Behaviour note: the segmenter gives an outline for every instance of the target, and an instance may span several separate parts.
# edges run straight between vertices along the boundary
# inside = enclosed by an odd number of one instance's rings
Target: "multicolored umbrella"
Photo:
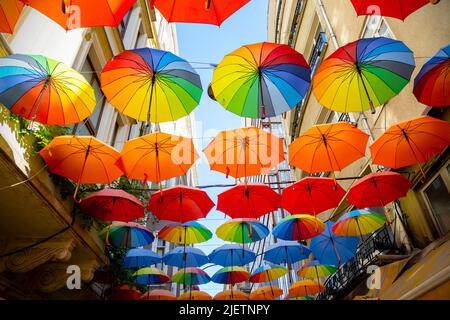
[[[243,266],[252,262],[256,260],[256,254],[248,248],[242,248],[236,244],[225,244],[213,250],[209,255],[209,261],[214,264],[226,267],[229,266]]]
[[[286,300],[315,300],[314,297],[308,296],[291,297],[288,295],[283,299]]]
[[[169,1],[163,0],[150,0],[150,5],[156,7],[158,10],[165,18],[169,22],[196,23],[210,24],[219,26],[230,16],[237,11],[243,6],[251,0],[236,0],[232,1],[224,0],[192,0],[188,1],[180,0]]]
[[[250,300],[273,300],[283,295],[283,290],[280,288],[276,286],[263,286],[258,288],[250,293]]]
[[[311,260],[313,261],[309,261],[305,264],[297,271],[297,275],[298,275],[304,278],[322,278],[327,277],[331,275],[336,272],[337,268],[333,265],[321,264],[322,263],[316,260]]]
[[[181,244],[192,244],[204,242],[212,238],[212,232],[204,226],[199,223],[195,221],[191,221],[183,224],[176,224],[168,225],[162,228],[158,233],[158,238],[165,240],[172,243]]]
[[[120,160],[118,164],[123,170],[126,176],[130,179],[135,179],[157,183],[175,177],[185,175],[199,157],[195,149],[192,139],[160,132],[150,134],[127,141],[122,150]]]
[[[158,269],[150,267],[146,267],[148,268],[143,268],[136,271],[132,276],[136,276],[136,283],[142,285],[150,285],[166,283],[166,282],[171,281],[170,280],[169,276],[162,271]]]
[[[151,291],[149,291],[145,294],[141,296],[141,300],[177,300],[176,296],[170,291],[169,290],[159,289],[155,289]]]
[[[416,11],[420,8],[430,3],[435,4],[439,2],[439,0],[351,0],[352,3],[358,15],[358,16],[365,15],[377,15],[390,17],[399,19],[404,20],[411,14]]]
[[[312,251],[307,247],[301,244],[296,241],[277,241],[277,242],[267,247],[264,253],[263,259],[270,262],[277,264],[283,264],[281,263],[289,264],[293,264],[301,260],[308,258]]]
[[[154,237],[152,233],[145,227],[139,224],[130,222],[126,223],[122,222],[114,222],[102,230],[99,235],[102,240],[105,240],[105,242],[111,244],[116,247],[120,247],[133,248],[144,246],[149,244],[154,241]]]
[[[261,240],[268,236],[270,232],[264,224],[257,220],[251,219],[242,218],[238,219],[233,219],[226,222],[219,226],[216,230],[216,235],[223,240],[228,241],[239,243],[249,243]]]
[[[347,213],[338,219],[332,228],[332,230],[336,235],[345,236],[360,236],[363,241],[363,235],[369,234],[378,229],[382,227],[386,222],[386,217],[382,214],[381,214],[367,210],[355,210]]]
[[[165,254],[162,260],[166,265],[175,266],[179,268],[188,267],[199,267],[205,264],[209,263],[208,256],[201,250],[197,248],[191,247],[185,247],[187,248],[180,247],[176,247]]]
[[[264,173],[268,173],[273,167],[284,161],[283,139],[255,127],[248,127],[221,131],[208,145],[203,152],[204,152],[212,170],[225,173],[227,177],[230,176],[237,178],[259,175]]]
[[[251,218],[256,219],[266,214],[277,210],[281,199],[280,195],[267,185],[263,184],[242,184],[231,188],[223,192],[218,195],[217,210],[221,211],[232,218]]]
[[[375,114],[375,107],[382,105],[395,96],[404,88],[409,81],[415,66],[413,53],[406,45],[399,41],[389,38],[380,37],[361,39],[340,48],[323,61],[315,73],[313,79],[313,91],[320,104],[334,111],[346,113],[351,112],[361,112],[369,109]]]
[[[288,295],[290,297],[296,297],[313,295],[322,292],[326,289],[324,285],[323,285],[311,280],[302,280],[295,283],[289,288]]]
[[[307,63],[302,55],[287,45],[263,42],[244,46],[225,56],[214,71],[211,86],[212,92],[216,100],[229,111],[242,117],[255,118],[272,117],[291,110],[305,97],[311,82],[311,70]]]
[[[234,284],[242,282],[249,280],[250,276],[250,273],[245,269],[241,267],[235,266],[231,266],[229,267],[225,267],[218,270],[211,278],[212,281],[216,283],[225,284]]]
[[[193,290],[193,291],[182,293],[178,298],[178,300],[212,300],[213,298],[207,293],[203,291],[201,291]]]
[[[92,193],[82,199],[79,204],[81,210],[85,213],[99,220],[106,221],[118,221],[129,222],[144,217],[144,207],[140,201],[134,196],[122,190],[110,189],[103,189],[97,192]]]
[[[323,232],[325,228],[324,223],[316,217],[309,215],[303,215],[291,215],[284,218],[278,222],[272,231],[272,234],[277,238],[285,240],[305,240],[316,236]]]
[[[450,106],[450,44],[437,52],[436,55],[425,63],[416,77],[414,81],[414,89],[413,91],[418,101],[428,106],[435,107],[445,107]]]
[[[239,290],[225,290],[223,291],[218,293],[214,296],[214,300],[249,300],[249,296],[245,293]]]
[[[76,0],[62,0],[23,0],[23,2],[39,11],[57,23],[66,30],[77,29],[75,28],[97,27],[107,26],[116,27],[120,24],[125,15],[137,0],[98,0],[94,1]]]
[[[441,153],[450,143],[450,123],[428,116],[422,116],[410,120],[398,123],[392,126],[376,139],[370,147],[372,158],[372,163],[395,169],[411,165],[424,163],[437,154]]]
[[[123,174],[122,172],[115,164],[120,155],[117,150],[94,137],[90,136],[57,136],[45,147],[39,153],[46,163],[51,172],[72,180],[77,184],[74,194],[74,199],[76,199],[76,195],[80,184],[108,184],[112,182]]]
[[[176,120],[187,115],[198,105],[202,92],[202,88],[199,75],[194,70],[188,62],[169,52],[147,48],[127,50],[112,58],[104,67],[101,76],[101,86],[106,97],[111,104],[124,114],[138,120],[156,123]]]
[[[355,161],[365,156],[366,147],[369,136],[358,128],[353,124],[346,122],[339,122],[337,123],[315,125],[302,134],[293,142],[289,146],[289,164],[310,173],[314,173],[334,171],[340,171]]]
[[[253,283],[257,283],[270,282],[277,279],[282,277],[288,273],[288,269],[287,268],[280,265],[277,265],[268,263],[264,263],[255,270],[252,274],[249,280]]]
[[[24,6],[23,1],[19,0],[3,0],[0,4],[0,33],[7,33],[11,34],[14,32],[15,26],[18,20]]]
[[[95,94],[93,88],[81,74],[64,64],[40,55],[31,55],[16,54],[0,58],[0,102],[11,111],[29,120],[51,125],[68,125],[80,122],[92,114],[96,104]]]
[[[159,191],[153,194],[148,204],[147,209],[160,220],[167,220],[182,223],[206,217],[208,213],[215,205],[206,192],[200,189],[186,186],[175,186],[170,188]]]
[[[161,255],[148,249],[132,249],[127,252],[122,264],[124,268],[140,268],[147,267],[151,265],[155,265],[161,263],[162,259]]]
[[[282,193],[281,206],[292,214],[311,214],[316,215],[329,209],[337,207],[344,196],[346,192],[344,190],[334,179],[321,177],[306,177],[284,189]]]
[[[184,268],[180,270],[171,277],[172,281],[179,284],[190,285],[188,286],[195,285],[205,284],[207,283],[211,280],[207,273],[201,269],[192,267],[188,267],[190,268]]]
[[[328,220],[325,224],[325,230],[319,235],[311,239],[310,247],[313,253],[315,258],[324,264],[341,265],[348,261],[355,256],[359,242],[359,237],[338,236],[331,230],[334,225],[334,222]]]

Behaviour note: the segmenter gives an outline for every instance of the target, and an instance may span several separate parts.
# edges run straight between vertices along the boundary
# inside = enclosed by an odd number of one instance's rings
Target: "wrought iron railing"
[[[360,244],[354,257],[344,264],[339,267],[336,272],[325,281],[326,290],[317,296],[316,300],[331,300],[338,293],[349,286],[355,278],[363,274],[367,273],[367,267],[372,264],[381,253],[386,250],[392,249],[393,245],[393,238],[391,230],[389,227],[385,226],[367,238]]]

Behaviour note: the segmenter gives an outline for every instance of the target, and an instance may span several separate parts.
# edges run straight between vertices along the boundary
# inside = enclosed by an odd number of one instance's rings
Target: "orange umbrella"
[[[190,138],[181,137],[161,132],[158,132],[136,138],[128,141],[123,148],[118,166],[122,168],[126,176],[131,179],[148,180],[155,183],[178,176],[184,175],[199,157]]]
[[[325,286],[316,282],[317,281],[307,280],[302,280],[293,284],[289,289],[288,297],[294,297],[307,296],[319,293],[324,291],[325,290]]]
[[[289,162],[290,164],[310,173],[326,172],[331,171],[339,171],[365,155],[366,146],[369,136],[360,130],[353,124],[346,122],[338,122],[329,124],[315,125],[304,133],[292,143],[289,146]]]
[[[249,296],[245,293],[239,290],[225,290],[223,291],[218,293],[214,296],[214,300],[249,300]]]
[[[219,133],[208,145],[204,150],[204,152],[210,164],[211,169],[236,178],[259,175],[267,172],[272,168],[284,160],[283,143],[282,139],[255,127],[250,127],[231,130],[226,130]]]
[[[423,116],[395,124],[391,127],[383,134],[370,146],[373,164],[377,164],[396,169],[414,164],[424,163],[437,154],[443,151],[444,148],[450,145],[450,123],[428,116]]]
[[[115,287],[109,290],[105,293],[106,298],[110,300],[139,300],[142,294],[140,291],[139,291],[134,287],[124,284],[126,285],[121,285],[117,287]]]
[[[278,287],[274,286],[263,286],[250,293],[250,300],[273,300],[279,297],[283,294],[283,290]]]
[[[14,32],[14,28],[19,18],[21,12],[24,6],[23,2],[18,0],[2,0],[0,3],[0,33],[7,33],[11,34]]]
[[[70,179],[78,184],[74,194],[74,200],[80,184],[108,184],[112,182],[123,174],[122,172],[115,164],[120,155],[116,149],[91,136],[60,136],[56,137],[44,148],[39,152],[51,172]]]
[[[141,296],[141,300],[175,300],[177,299],[175,295],[170,291],[161,289],[156,289],[146,293]]]
[[[203,291],[192,291],[190,292],[186,292],[182,294],[178,297],[178,300],[212,300],[213,298],[207,293]]]

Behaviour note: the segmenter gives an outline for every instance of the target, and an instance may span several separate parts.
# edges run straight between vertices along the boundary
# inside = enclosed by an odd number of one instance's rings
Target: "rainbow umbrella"
[[[192,285],[196,285],[205,284],[209,282],[211,280],[207,273],[201,269],[197,268],[190,267],[188,268],[184,268],[180,270],[171,277],[172,281],[179,284],[183,284],[191,286]]]
[[[298,275],[304,278],[317,278],[317,281],[320,286],[320,283],[319,278],[322,278],[327,277],[331,275],[336,272],[337,268],[335,266],[331,265],[321,264],[319,261],[315,260],[311,260],[313,261],[309,261],[305,264],[297,271],[297,275]]]
[[[162,271],[158,269],[151,267],[145,267],[147,268],[142,268],[136,271],[132,276],[136,276],[136,283],[142,285],[149,285],[160,284],[168,282],[170,280],[169,276]]]
[[[225,244],[213,250],[209,255],[209,262],[226,267],[227,266],[243,266],[252,262],[256,260],[256,254],[248,248],[242,248],[236,244]],[[241,253],[243,249],[243,254]]]
[[[416,77],[414,81],[414,88],[413,92],[419,102],[432,107],[445,107],[450,106],[450,44],[437,52],[436,55],[425,63]]]
[[[202,92],[202,88],[199,75],[194,70],[188,62],[169,52],[146,48],[127,50],[112,58],[104,67],[101,76],[101,83],[102,89],[108,101],[122,113],[137,120],[157,123],[176,120],[187,115],[198,105]]]
[[[273,264],[269,263],[266,262],[256,269],[252,274],[250,278],[250,281],[254,283],[270,282],[274,280],[282,277],[287,274],[288,270],[287,268],[280,265]]]
[[[148,245],[154,241],[154,235],[145,227],[139,224],[130,222],[128,223],[118,222],[114,222],[106,227],[101,231],[99,235],[102,240],[105,240],[105,242],[111,244],[116,247],[120,247],[133,248]]]
[[[209,262],[208,256],[201,250],[197,248],[189,247],[176,247],[168,252],[162,259],[162,260],[166,265],[175,266],[179,268],[188,267],[199,267]]]
[[[218,270],[211,278],[212,281],[216,283],[225,284],[234,284],[242,282],[249,280],[250,276],[250,273],[245,269],[241,267],[235,266],[231,266],[229,267],[225,267]]]
[[[128,268],[138,268],[147,267],[151,265],[160,263],[162,261],[162,257],[157,253],[153,252],[152,250],[146,249],[130,249],[123,260],[123,267]]]
[[[272,231],[272,234],[277,238],[285,240],[305,240],[316,236],[323,232],[325,228],[324,223],[317,218],[311,215],[304,215],[300,214],[298,215],[291,215],[286,217],[279,221],[275,227]]]
[[[308,296],[304,296],[292,297],[288,295],[287,295],[284,300],[315,300],[314,297]]]
[[[363,235],[371,233],[376,230],[382,227],[386,222],[386,218],[384,214],[377,213],[367,210],[355,210],[347,213],[337,220],[335,224],[332,228],[332,230],[336,235],[345,236],[360,236],[363,241]]]
[[[229,111],[242,117],[259,118],[272,117],[288,111],[295,107],[305,96],[310,85],[311,70],[307,63],[302,55],[287,45],[264,42],[244,46],[225,56],[214,71],[211,86],[211,93],[218,102]]]
[[[90,116],[94,109],[96,102],[94,91],[92,87],[82,75],[63,63],[38,55],[32,55],[14,54],[0,59],[0,102],[11,111],[29,120],[51,125],[66,125],[78,123]]]
[[[274,286],[262,286],[250,293],[250,300],[273,300],[279,297],[283,294],[283,290],[281,288]]]
[[[406,45],[399,41],[388,38],[379,37],[358,40],[340,48],[328,57],[318,68],[313,78],[313,91],[320,104],[332,110],[343,113],[364,111],[369,109],[375,114],[375,107],[382,105],[401,91],[409,81],[415,66],[413,53]]]
[[[179,224],[175,223],[164,227],[158,232],[158,237],[163,240],[173,243],[180,244],[192,244],[204,242],[212,238],[212,232],[208,229],[199,223],[195,221],[190,221],[183,224]]]

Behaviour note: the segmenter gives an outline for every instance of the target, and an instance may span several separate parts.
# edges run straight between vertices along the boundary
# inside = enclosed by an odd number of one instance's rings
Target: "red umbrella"
[[[281,206],[292,214],[309,214],[316,215],[326,210],[337,207],[345,194],[344,190],[334,179],[318,177],[307,177],[291,185],[283,190],[281,202]]]
[[[218,25],[218,26],[231,15],[243,6],[251,0],[248,0],[180,0],[150,0],[150,5],[156,7],[166,19],[168,22],[181,22],[200,23]]]
[[[119,221],[128,222],[144,217],[144,207],[140,201],[134,196],[121,190],[109,189],[105,189],[91,194],[81,200],[80,207],[83,212],[90,215],[99,220],[106,221]]]
[[[183,186],[176,186],[160,191],[153,194],[147,207],[159,220],[167,220],[182,223],[206,217],[209,211],[213,208],[214,204],[205,191],[195,188]]]
[[[383,206],[406,195],[411,186],[410,181],[400,174],[395,172],[379,172],[375,173],[372,173],[358,180],[349,190],[347,200],[349,203],[354,205],[358,208],[365,208],[370,207]]]
[[[227,190],[218,195],[217,210],[223,212],[232,218],[252,218],[256,219],[270,212],[277,210],[279,206],[281,197],[267,185],[261,184],[247,184],[245,185],[238,185]]]

